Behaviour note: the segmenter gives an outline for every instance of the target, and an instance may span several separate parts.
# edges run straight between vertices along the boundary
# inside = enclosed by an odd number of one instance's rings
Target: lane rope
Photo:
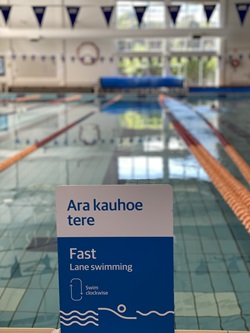
[[[80,100],[82,96],[80,95],[75,95],[67,98],[57,99],[41,104],[30,106],[26,108],[26,111],[29,111],[43,107],[46,107],[52,104],[57,104],[65,102],[72,102]],[[15,130],[16,133],[18,133],[27,129],[31,128],[32,126],[40,124],[56,117],[58,116],[56,115],[52,115],[46,118],[47,119],[40,120],[36,122],[31,125],[29,124]],[[10,136],[10,133],[6,132],[2,137],[1,135],[0,141],[4,141],[2,140]],[[16,111],[12,111],[14,112],[4,114],[0,113],[0,115],[10,115],[18,113]],[[89,100],[85,101],[82,101],[80,104],[82,105],[89,102]],[[73,106],[71,106],[71,110],[77,107],[79,107],[79,104]]]
[[[168,97],[168,99],[172,100],[181,104],[185,105],[192,111],[198,115],[210,128],[214,134],[218,139],[226,153],[236,166],[240,172],[247,182],[249,185],[250,183],[250,167],[249,165],[244,159],[229,142],[226,138],[209,120],[202,114],[191,105],[188,103],[182,103],[175,99],[176,98]]]
[[[97,112],[93,111],[82,117],[68,125],[43,139],[19,152],[12,156],[0,162],[0,172],[1,172],[5,170],[17,162],[33,152],[46,144],[63,133],[67,131],[84,120],[96,113]],[[114,103],[120,100],[122,95],[118,95],[113,98],[109,101],[109,105]],[[67,98],[67,101],[71,101],[79,99],[76,97],[81,95],[77,95],[75,96],[70,96],[72,97]]]
[[[207,173],[214,185],[237,217],[242,223],[248,232],[250,233],[250,194],[247,188],[240,183],[221,163],[216,160],[194,136],[180,123],[166,106],[165,104],[166,96],[159,95],[158,101],[172,123],[177,132],[182,138],[190,150]]]
[[[250,183],[250,167],[246,161],[243,158],[229,142],[226,138],[209,120],[197,110],[193,108],[190,109],[195,112],[211,129],[214,134],[218,139],[220,142],[223,148],[227,154],[237,167],[249,185]]]
[[[49,142],[58,136],[67,131],[71,128],[94,114],[95,112],[94,113],[93,111],[88,114],[82,117],[76,121],[59,130],[45,138],[39,141],[35,144],[30,146],[19,152],[13,156],[8,158],[1,162],[0,163],[0,172],[4,171],[6,169],[21,159],[25,157],[36,150]]]

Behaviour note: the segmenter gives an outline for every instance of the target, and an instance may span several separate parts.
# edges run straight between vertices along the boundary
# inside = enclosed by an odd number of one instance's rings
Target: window
[[[141,23],[140,28],[145,29],[162,29],[167,27],[184,28],[216,28],[221,27],[220,16],[220,5],[219,1],[215,3],[214,11],[213,9],[208,23],[204,7],[207,4],[200,1],[200,3],[186,2],[170,2],[170,5],[180,5],[180,9],[177,17],[176,24],[174,25],[170,16],[165,14],[166,12],[166,3],[157,1],[151,2],[123,1],[118,1],[116,4],[116,20],[118,29],[138,29],[138,22],[134,7],[139,6],[148,6],[145,12]]]
[[[213,3],[215,7],[210,7],[210,11],[211,15],[208,23],[204,7],[207,3],[189,0],[191,2],[171,1],[166,3],[157,1],[153,2],[148,2],[117,1],[117,20],[118,28],[125,28],[123,21],[126,22],[126,14],[129,18],[126,28],[138,28],[138,24],[133,6],[148,6],[143,18],[141,29],[157,29],[164,28],[166,31],[166,38],[157,38],[157,31],[154,38],[129,38],[118,41],[117,46],[118,66],[117,70],[119,75],[126,76],[140,76],[153,75],[157,76],[166,75],[174,75],[183,76],[187,85],[218,85],[220,68],[219,63],[219,57],[221,46],[221,38],[209,37],[209,31],[207,37],[199,37],[199,29],[204,28],[218,28],[221,26],[220,17],[220,2],[215,0]],[[169,5],[180,5],[180,10],[178,14],[175,27],[173,27],[172,20],[165,6]],[[187,38],[182,36],[181,29],[186,29],[197,28],[197,36]],[[172,38],[168,37],[168,31],[176,28],[176,38]]]
[[[118,74],[122,76],[161,76],[162,74],[162,70],[163,66],[162,59],[161,57],[129,57],[131,58],[126,57],[122,57],[119,59],[118,68]]]
[[[207,38],[196,39],[186,38],[176,38],[168,40],[168,46],[170,51],[169,63],[170,73],[174,75],[183,76],[188,86],[189,85],[217,85],[219,78],[219,62],[218,55],[220,52],[220,38],[205,37]]]
[[[204,37],[202,38],[197,39],[187,38],[177,38],[169,39],[168,41],[169,49],[173,52],[178,51],[182,52],[191,51],[213,51],[217,53],[219,52],[220,48],[220,38],[208,37]]]
[[[160,39],[126,39],[122,40],[118,40],[117,47],[119,57],[118,66],[118,74],[122,76],[144,76],[148,75],[155,76],[161,76],[164,65],[164,59],[163,55],[165,46],[165,42]]]
[[[117,12],[116,11],[117,19],[117,29],[138,29],[138,22],[135,11],[134,7],[139,6],[148,6],[144,14],[143,19],[140,26],[142,28],[154,29],[165,28],[166,24],[165,23],[165,6],[163,2],[143,2],[125,1],[121,1],[116,4]]]
[[[213,86],[218,84],[218,58],[216,57],[198,56],[200,57],[193,57],[189,58],[185,57],[175,57],[171,58],[169,65],[171,74],[184,77],[187,85],[190,86]]]
[[[165,28],[165,8],[164,4],[159,2],[160,3],[154,2],[156,3],[149,4],[149,5],[144,15],[143,20],[142,27],[148,28],[151,29],[158,29]]]
[[[192,3],[185,3],[181,2],[179,3],[174,3],[181,5],[180,10],[178,14],[175,27],[178,28],[213,28],[220,27],[220,5],[218,2],[216,5],[209,20],[208,24],[207,21],[206,15],[204,9],[204,4]]]
[[[130,2],[120,2],[122,3],[117,3],[116,10],[117,8],[117,28],[120,29],[134,29],[137,27],[138,23],[137,24],[135,13],[131,3],[130,5]]]
[[[136,52],[157,52],[162,53],[164,50],[164,43],[163,39],[147,39],[143,38],[145,39],[123,39],[118,41],[117,46],[117,51],[123,53],[127,52],[127,53],[131,52],[135,53]]]

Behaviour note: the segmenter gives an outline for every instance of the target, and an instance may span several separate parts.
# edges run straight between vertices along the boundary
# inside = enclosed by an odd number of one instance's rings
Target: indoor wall
[[[250,85],[250,46],[248,32],[250,28],[250,13],[246,14],[245,22],[241,24],[235,5],[240,0],[221,0],[221,27],[216,29],[205,28],[193,30],[176,28],[172,27],[163,29],[116,29],[116,19],[114,11],[108,28],[100,8],[104,3],[100,1],[94,3],[87,0],[83,1],[44,1],[43,5],[47,6],[42,25],[40,28],[31,7],[38,4],[31,0],[19,1],[10,0],[8,4],[12,6],[8,24],[5,23],[3,17],[0,12],[0,54],[5,60],[5,72],[0,78],[0,84],[9,87],[41,87],[45,86],[58,87],[91,87],[99,82],[99,77],[117,75],[117,69],[118,57],[116,47],[116,40],[120,38],[144,38],[148,37],[153,38],[184,38],[191,37],[194,33],[203,37],[216,36],[221,38],[221,49],[219,55],[222,59],[218,62],[219,80],[219,85],[230,86]],[[99,52],[99,60],[92,64],[84,64],[81,60],[81,45],[85,42],[94,43]],[[72,28],[65,6],[81,6],[74,28]],[[236,60],[236,66],[232,65],[232,60]],[[109,1],[107,5],[115,4]]]

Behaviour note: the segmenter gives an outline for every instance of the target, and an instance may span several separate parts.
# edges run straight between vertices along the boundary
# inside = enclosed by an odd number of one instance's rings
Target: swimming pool
[[[60,184],[155,184],[170,183],[174,190],[175,277],[175,320],[177,329],[236,330],[250,330],[250,285],[249,281],[250,259],[249,235],[211,182],[208,176],[191,153],[157,103],[157,98],[125,96],[114,103],[106,103],[114,96],[104,96],[100,99],[90,96],[71,103],[39,104],[39,108],[27,109],[32,104],[23,102],[21,111],[9,118],[9,130],[0,131],[1,161],[51,135],[60,129],[88,115],[85,119],[0,173],[0,233],[0,327],[59,327],[59,318],[55,216],[55,187]],[[173,102],[169,107],[178,120],[241,182],[249,189],[244,179],[223,149],[218,140],[201,118],[193,111],[194,106],[217,127],[249,164],[249,124],[248,107],[250,98],[227,98],[223,99],[205,98],[185,99]],[[216,104],[216,110],[210,108],[212,104]]]

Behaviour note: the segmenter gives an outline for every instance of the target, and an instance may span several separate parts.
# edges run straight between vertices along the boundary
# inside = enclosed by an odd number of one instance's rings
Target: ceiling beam
[[[103,38],[179,38],[183,38],[195,36],[200,38],[205,37],[224,37],[228,34],[225,28],[221,28],[179,29],[174,28],[172,29],[140,29],[136,30],[122,29],[98,29],[94,28],[78,29],[73,30],[71,29],[23,29],[18,29],[0,28],[0,39],[28,39],[33,41],[43,39],[89,39],[96,38],[94,39]]]

